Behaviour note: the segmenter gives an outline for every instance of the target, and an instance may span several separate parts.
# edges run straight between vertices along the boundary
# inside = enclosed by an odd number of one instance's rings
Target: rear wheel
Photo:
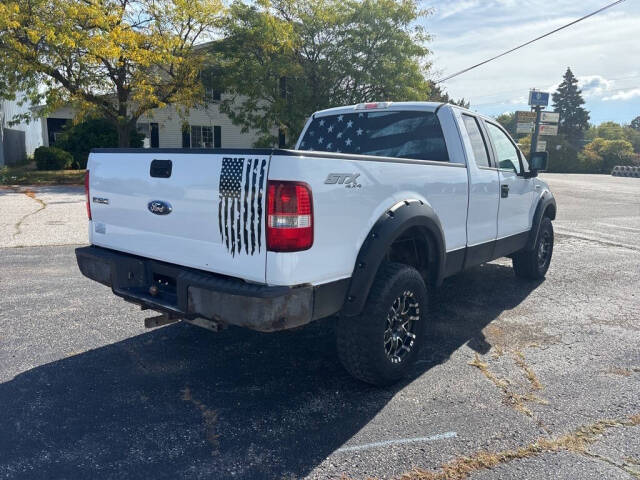
[[[513,256],[513,267],[516,275],[520,277],[532,279],[543,279],[550,265],[553,251],[554,239],[554,233],[551,220],[547,217],[543,217],[540,227],[537,240],[533,250],[519,252]]]
[[[339,357],[343,365],[351,375],[365,382],[380,386],[392,384],[404,377],[414,363],[425,336],[427,300],[427,287],[419,272],[415,269],[404,264],[386,263],[380,268],[370,292],[367,304],[360,315],[352,317],[341,317],[338,322],[337,335],[337,344]]]

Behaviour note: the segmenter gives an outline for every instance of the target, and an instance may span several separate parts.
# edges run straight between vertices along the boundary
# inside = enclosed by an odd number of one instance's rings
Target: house
[[[0,100],[0,166],[9,165],[13,165],[24,161],[27,156],[32,155],[35,149],[42,144],[42,136],[41,123],[37,120],[29,122],[22,122],[16,125],[11,125],[11,121],[15,116],[28,112],[29,108],[27,105],[20,105],[18,100],[11,101],[7,100]]]
[[[186,115],[181,116],[175,106],[152,110],[138,120],[137,130],[145,136],[144,148],[251,148],[259,136],[255,131],[242,132],[242,126],[234,125],[227,115],[220,112],[219,104],[224,95],[207,89],[204,104],[190,110]],[[30,122],[9,127],[10,120],[17,114],[24,113],[29,107],[19,106],[17,101],[2,101],[0,105],[0,148],[0,166],[15,164],[32,155],[38,146],[54,146],[58,137],[68,123],[72,122],[76,113],[70,106],[66,106],[46,115],[37,117],[40,107],[31,107],[37,118]]]
[[[224,94],[208,91],[203,105],[190,109],[186,115],[181,116],[176,107],[171,105],[164,108],[152,110],[140,118],[137,123],[137,130],[145,136],[144,148],[251,148],[258,137],[257,132],[242,132],[242,127],[234,124],[226,114],[220,112],[219,103]],[[64,107],[40,118],[43,135],[42,145],[49,146],[55,145],[57,136],[62,132],[66,124],[73,120],[75,113],[71,107]]]

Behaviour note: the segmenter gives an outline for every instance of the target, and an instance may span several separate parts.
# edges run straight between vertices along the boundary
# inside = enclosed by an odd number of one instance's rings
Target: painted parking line
[[[377,442],[354,446],[349,446],[340,448],[335,452],[350,452],[382,447],[393,445],[399,445],[413,443],[430,442],[457,437],[457,433],[452,431],[425,437],[409,438],[401,439],[397,439]]]

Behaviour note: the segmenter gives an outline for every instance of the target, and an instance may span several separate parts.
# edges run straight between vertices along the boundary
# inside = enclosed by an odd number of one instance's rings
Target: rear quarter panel
[[[320,284],[350,277],[361,245],[375,223],[385,211],[399,201],[410,199],[419,199],[428,204],[434,209],[443,226],[447,252],[466,246],[467,170],[463,165],[410,163],[311,157],[300,151],[300,155],[273,155],[270,165],[269,179],[304,181],[312,187],[314,215],[314,243],[311,249],[294,253],[267,252],[267,283],[275,285]],[[360,187],[352,188],[338,184],[324,184],[329,174],[359,174],[357,181]]]

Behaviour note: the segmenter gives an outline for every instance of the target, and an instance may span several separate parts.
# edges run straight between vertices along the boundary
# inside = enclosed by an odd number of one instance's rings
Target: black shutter
[[[190,148],[191,144],[190,132],[190,128],[188,124],[183,126],[182,135],[182,147],[185,148]]]
[[[150,144],[151,148],[158,148],[159,146],[159,127],[158,123],[151,123],[150,125],[151,129],[150,136]]]
[[[221,126],[215,126],[213,127],[214,133],[214,148],[221,148]]]

